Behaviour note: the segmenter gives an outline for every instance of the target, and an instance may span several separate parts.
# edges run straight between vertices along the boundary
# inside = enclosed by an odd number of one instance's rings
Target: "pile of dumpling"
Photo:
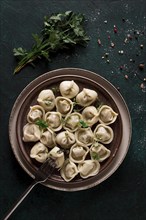
[[[23,142],[35,142],[30,151],[30,157],[42,163],[50,157],[55,158],[57,167],[62,178],[67,182],[71,181],[76,176],[79,174],[82,178],[87,178],[96,175],[100,169],[100,164],[110,156],[111,151],[106,147],[104,145],[111,143],[115,134],[109,125],[115,122],[118,114],[108,105],[103,105],[99,108],[95,108],[95,103],[98,99],[98,95],[96,91],[84,87],[80,92],[79,86],[73,81],[62,81],[59,86],[59,96],[55,97],[52,89],[47,89],[43,90],[38,94],[37,103],[36,105],[30,107],[27,117],[27,123],[23,128]],[[81,107],[79,112],[75,110],[76,105]],[[41,126],[41,122],[44,126]]]

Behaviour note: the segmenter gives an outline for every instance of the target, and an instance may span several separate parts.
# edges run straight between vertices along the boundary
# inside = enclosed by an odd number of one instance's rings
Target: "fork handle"
[[[19,198],[13,205],[10,209],[6,214],[2,220],[7,220],[15,210],[21,203],[26,197],[33,188],[33,187],[38,183],[34,180],[31,185],[27,188]]]

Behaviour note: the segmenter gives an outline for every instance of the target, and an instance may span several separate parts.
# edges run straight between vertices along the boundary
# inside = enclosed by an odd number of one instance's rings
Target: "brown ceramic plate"
[[[131,135],[131,121],[129,112],[126,104],[124,100],[120,94],[111,83],[97,74],[90,71],[81,69],[73,68],[65,68],[63,69],[58,69],[44,74],[37,78],[28,85],[21,93],[17,99],[13,107],[10,118],[9,127],[9,133],[12,149],[18,161],[24,170],[33,178],[34,177],[39,165],[29,157],[30,150],[33,144],[29,143],[22,142],[22,133],[23,127],[26,123],[26,117],[28,113],[30,106],[36,104],[36,100],[38,95],[41,90],[58,86],[63,80],[74,80],[79,86],[81,90],[84,87],[92,89],[98,92],[99,98],[102,102],[110,106],[118,113],[118,117],[116,121],[112,126],[114,133],[114,138],[112,142],[107,146],[111,151],[111,155],[101,166],[100,172],[95,176],[91,177],[87,179],[82,179],[79,175],[69,183],[65,182],[61,177],[58,171],[51,176],[43,185],[59,190],[68,191],[76,191],[90,188],[97,185],[102,182],[114,173],[120,165],[125,157],[130,143]]]

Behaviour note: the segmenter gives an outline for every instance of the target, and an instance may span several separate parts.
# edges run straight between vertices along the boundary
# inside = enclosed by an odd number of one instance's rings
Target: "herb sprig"
[[[46,129],[48,126],[47,122],[41,119],[39,119],[34,123],[39,126],[40,129]]]
[[[96,152],[92,152],[91,156],[93,159],[94,160],[99,160],[100,158],[100,157]]]
[[[79,122],[81,126],[81,127],[86,128],[88,128],[89,127],[87,123],[85,121],[81,120]]]
[[[18,64],[14,70],[14,74],[18,73],[18,72],[28,64],[30,64],[34,66],[34,62],[36,59],[40,59],[44,58],[48,61],[52,60],[51,59],[51,55],[63,49],[69,49],[69,48],[74,46],[79,45],[85,46],[89,39],[86,34],[83,26],[84,18],[83,14],[77,13],[75,13],[71,11],[65,11],[67,12],[56,14],[52,14],[52,15],[49,19],[46,15],[44,18],[44,24],[43,29],[40,35],[36,34],[32,35],[35,42],[30,50],[23,49],[22,47],[16,48],[13,49],[14,56],[19,59]]]

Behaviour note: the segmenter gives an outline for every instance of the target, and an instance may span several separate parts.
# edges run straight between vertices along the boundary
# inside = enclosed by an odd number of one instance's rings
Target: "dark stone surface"
[[[140,88],[141,82],[145,87],[145,83],[140,80],[138,76],[145,78],[145,69],[141,72],[138,67],[140,62],[145,62],[146,54],[146,1],[129,1],[123,0],[119,1],[85,0],[80,1],[70,0],[59,1],[55,0],[50,1],[48,0],[0,0],[0,23],[1,27],[0,38],[0,218],[10,208],[13,203],[32,181],[30,177],[24,172],[17,162],[12,152],[11,147],[9,142],[8,129],[9,116],[13,105],[18,95],[27,84],[41,74],[53,69],[64,67],[78,67],[87,69],[96,72],[107,79],[119,89],[129,108],[132,120],[133,128],[132,139],[128,153],[124,161],[118,170],[107,180],[98,186],[94,188],[84,191],[71,193],[52,190],[39,185],[31,193],[15,212],[10,219],[18,220],[41,220],[55,220],[59,219],[82,220],[98,219],[107,220],[142,220],[146,219],[146,126],[146,90]],[[91,39],[86,48],[76,48],[73,52],[61,53],[54,57],[51,63],[47,64],[43,62],[38,64],[35,69],[29,66],[22,70],[20,74],[14,76],[13,71],[16,64],[12,51],[14,47],[22,46],[29,49],[33,42],[31,34],[40,32],[44,16],[49,15],[53,12],[59,12],[67,10],[84,13],[86,20],[86,30]],[[102,57],[106,53],[109,53],[109,64]],[[132,38],[126,45],[124,41],[129,33]],[[101,40],[103,46],[98,47],[97,39]],[[113,30],[115,24],[119,30],[115,34]],[[111,40],[115,45],[114,49],[109,47]],[[135,37],[134,31],[138,31],[140,33]],[[121,50],[125,51],[123,55],[119,54]],[[144,45],[143,49],[139,49],[141,44]],[[118,69],[120,66],[124,66],[123,70]],[[124,77],[128,74],[128,80]],[[130,62],[131,59],[136,62]]]

